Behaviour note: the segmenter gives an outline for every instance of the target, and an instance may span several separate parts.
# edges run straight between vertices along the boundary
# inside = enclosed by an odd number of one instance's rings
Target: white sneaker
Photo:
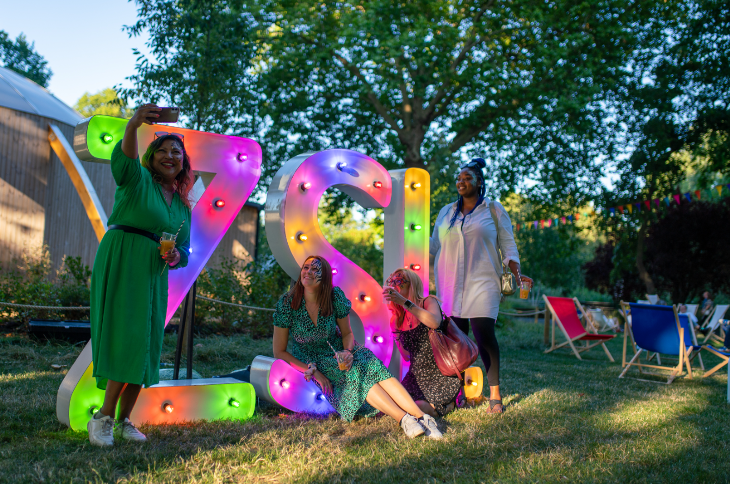
[[[437,427],[437,423],[434,418],[427,414],[424,413],[422,426],[425,427],[425,435],[432,439],[439,440],[443,438],[442,434]]]
[[[139,442],[146,442],[147,440],[146,436],[137,429],[131,421],[127,417],[123,421],[117,424],[116,428],[119,435],[122,439],[134,441]]]
[[[418,422],[414,417],[407,413],[401,420],[400,425],[406,434],[409,438],[413,438],[424,434],[425,430]]]
[[[113,431],[115,420],[109,416],[104,416],[98,419],[94,417],[88,422],[87,427],[89,434],[89,439],[92,444],[103,447],[113,446],[114,442]]]

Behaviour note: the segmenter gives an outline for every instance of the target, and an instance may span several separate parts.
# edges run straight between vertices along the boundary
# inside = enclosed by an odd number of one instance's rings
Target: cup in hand
[[[348,359],[349,355],[347,352],[343,351],[342,352],[338,352],[336,353],[336,357],[339,367],[340,371],[347,371],[348,369]]]
[[[531,288],[532,283],[527,281],[522,280],[521,282],[520,291],[520,298],[523,299],[528,299]]]
[[[160,254],[163,256],[169,251],[173,249],[175,246],[176,239],[176,235],[168,233],[163,233],[160,238]]]

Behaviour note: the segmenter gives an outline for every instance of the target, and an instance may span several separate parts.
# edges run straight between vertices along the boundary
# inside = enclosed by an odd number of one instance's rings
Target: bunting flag
[[[605,216],[615,217],[617,209],[620,215],[627,215],[635,213],[633,212],[642,213],[642,203],[646,211],[651,213],[652,209],[651,202],[653,201],[657,210],[661,208],[661,203],[663,200],[667,207],[671,207],[672,199],[679,205],[682,203],[682,196],[686,199],[686,203],[691,203],[693,200],[692,194],[695,200],[702,200],[702,190],[691,190],[685,193],[679,193],[659,198],[638,201],[604,209],[600,208],[598,213],[602,213]],[[578,212],[569,215],[539,220],[539,225],[537,220],[515,224],[515,231],[532,229],[556,227],[561,224],[564,225],[578,222],[581,216],[586,217],[590,214],[596,214],[595,209],[588,212]],[[723,185],[717,185],[708,189],[708,193],[705,197],[712,198],[712,188],[717,189],[718,196],[722,196],[723,188],[726,187],[730,190],[730,183]]]

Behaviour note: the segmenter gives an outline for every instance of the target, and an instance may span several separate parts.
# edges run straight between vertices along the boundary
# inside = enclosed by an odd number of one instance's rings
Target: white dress
[[[490,200],[485,198],[464,221],[464,215],[459,213],[453,227],[449,231],[449,224],[457,205],[453,203],[442,208],[436,220],[430,243],[430,252],[435,255],[435,274],[438,296],[442,303],[442,308],[447,315],[463,318],[487,317],[496,319],[499,310],[501,264],[496,247],[497,231],[489,207]],[[511,260],[519,263],[519,256],[515,242],[510,218],[503,206],[495,200],[494,205],[499,218],[500,239],[505,265]]]

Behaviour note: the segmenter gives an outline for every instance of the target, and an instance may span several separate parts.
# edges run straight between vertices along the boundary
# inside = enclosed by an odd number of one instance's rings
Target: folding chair
[[[722,361],[703,375],[703,378],[710,376],[724,366],[727,365],[730,358],[730,351],[723,351],[714,347],[710,345],[706,345],[701,348],[721,358]]]
[[[622,301],[621,305],[626,313],[629,308],[632,316],[632,323],[625,332],[624,345],[624,353],[622,365],[624,369],[618,378],[623,378],[631,366],[636,366],[643,375],[643,368],[650,368],[671,371],[666,384],[671,384],[676,377],[682,374],[685,364],[689,378],[692,378],[692,369],[690,364],[689,355],[701,348],[692,344],[691,334],[686,334],[675,307],[671,306],[648,305],[635,303],[626,303]],[[642,352],[649,352],[678,357],[677,366],[673,367],[657,365],[642,364],[638,361]],[[630,361],[626,363],[626,347],[630,336],[634,341],[636,353]],[[646,373],[651,375],[663,376],[655,373]],[[640,380],[655,383],[659,383],[649,380]],[[689,321],[683,318],[688,326]]]
[[[617,330],[616,324],[609,318],[605,316],[600,308],[596,308],[594,309],[588,309],[587,316],[587,321],[592,325],[595,332],[603,332],[612,330],[612,331],[616,332]]]
[[[581,312],[582,316],[587,319],[586,312],[582,307],[577,298],[549,297],[543,295],[546,307],[550,311],[552,318],[552,345],[545,352],[546,354],[564,346],[569,345],[576,357],[582,361],[580,354],[598,345],[602,346],[611,363],[615,361],[611,354],[604,343],[617,335],[596,334],[588,332],[579,319],[577,309]],[[555,344],[556,324],[557,324],[567,341],[558,345]],[[585,344],[577,348],[573,343],[577,341],[581,341]],[[591,345],[589,341],[595,341]]]
[[[657,304],[659,298],[658,295],[652,295],[646,294],[647,300],[648,300],[650,304],[654,305]]]
[[[716,305],[713,312],[707,320],[701,330],[703,331],[707,331],[703,344],[710,342],[720,345],[722,345],[724,337],[724,332],[719,321],[722,320],[730,305]],[[719,334],[715,333],[719,328]]]
[[[700,304],[685,304],[685,305],[687,308],[687,313],[696,315],[697,309],[699,305]]]

